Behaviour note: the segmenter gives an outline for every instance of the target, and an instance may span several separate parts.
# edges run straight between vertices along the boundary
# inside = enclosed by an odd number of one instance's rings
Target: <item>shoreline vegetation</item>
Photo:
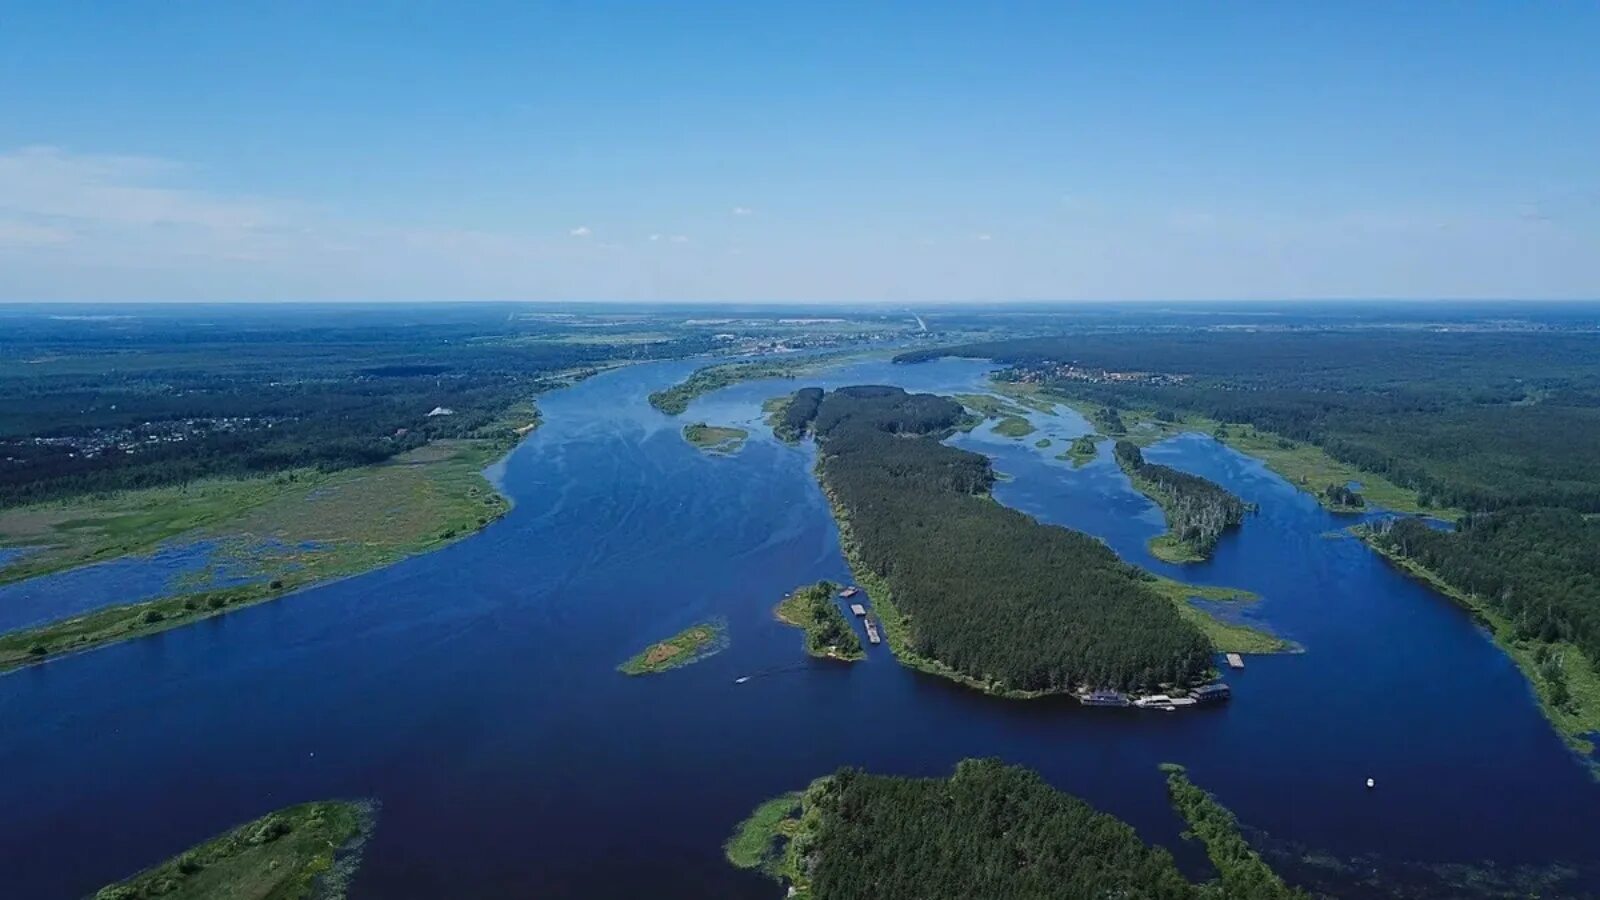
[[[889,647],[902,664],[1002,697],[1027,698],[1110,689],[1178,689],[1214,678],[1213,654],[1223,647],[1232,652],[1273,652],[1289,649],[1283,641],[1248,627],[1219,622],[1190,602],[1191,595],[1220,600],[1241,597],[1235,590],[1194,588],[1159,579],[1121,561],[1099,542],[1069,530],[1043,524],[985,499],[992,474],[986,457],[940,444],[939,437],[960,422],[963,411],[945,398],[908,394],[896,388],[844,388],[823,398],[815,424],[820,446],[817,474],[840,531],[841,547],[854,575],[876,606]],[[1059,561],[1083,556],[1066,581],[994,556],[1024,536]],[[927,595],[917,605],[915,625],[894,582],[869,561],[895,546],[910,546],[909,554],[890,552],[896,577]],[[903,545],[893,523],[924,519],[902,505],[934,509],[924,520],[948,524],[937,533],[919,534],[912,545]],[[1004,623],[1026,612],[1033,597],[1053,599],[1042,608],[1052,614],[1020,632]],[[859,505],[878,516],[872,530],[886,545],[869,552],[853,507]],[[984,616],[974,620],[965,602],[947,608],[940,598],[975,594],[993,598]],[[1145,656],[1148,642],[1174,642],[1186,655]],[[1068,643],[1035,646],[1029,639],[1042,633],[1071,638]],[[950,647],[954,663],[924,651],[927,646]],[[977,557],[962,548],[982,545],[990,551]],[[857,492],[856,503],[846,502],[845,491]],[[1073,600],[1071,611],[1061,608],[1062,597]],[[882,484],[885,469],[898,473]],[[931,621],[939,629],[924,635]],[[1062,594],[1070,583],[1078,592]],[[1175,657],[1185,664],[1172,670]]]
[[[748,431],[742,428],[727,426],[715,426],[700,422],[684,426],[681,433],[685,440],[703,452],[719,455],[731,455],[741,450],[748,436]]]
[[[1149,551],[1157,558],[1170,563],[1184,564],[1208,560],[1223,533],[1240,525],[1249,507],[1232,494],[1209,480],[1165,466],[1147,462],[1138,446],[1120,439],[1115,446],[1113,456],[1134,487],[1162,508],[1169,530],[1148,542]]]
[[[721,651],[728,645],[726,622],[720,619],[713,619],[695,624],[672,636],[647,647],[620,665],[618,671],[631,676],[657,674],[698,662]]]
[[[1159,768],[1166,776],[1167,791],[1172,807],[1188,823],[1183,838],[1201,841],[1219,877],[1214,884],[1221,896],[1254,900],[1310,900],[1310,894],[1286,884],[1248,843],[1242,835],[1236,817],[1210,794],[1190,780],[1184,767],[1173,763],[1162,763]]]
[[[780,621],[805,631],[805,651],[813,657],[834,659],[849,662],[864,658],[865,654],[858,635],[833,598],[841,587],[830,581],[823,581],[798,588],[782,600],[775,609],[775,615]]]
[[[1576,646],[1560,641],[1549,642],[1520,638],[1513,622],[1479,596],[1455,587],[1435,572],[1379,539],[1378,533],[1368,526],[1350,529],[1364,543],[1396,569],[1465,608],[1520,670],[1543,714],[1570,747],[1581,755],[1593,773],[1600,777],[1600,762],[1592,758],[1600,735],[1600,675],[1590,659]]]
[[[360,851],[375,822],[376,806],[372,802],[344,801],[318,801],[277,810],[198,845],[162,863],[97,892],[93,900],[207,900],[218,897],[243,897],[300,900],[307,898],[341,898],[360,861]]]
[[[70,560],[36,575],[76,567],[100,555],[98,547],[117,547],[123,556],[152,551],[178,537],[217,541],[221,558],[247,567],[248,583],[209,589],[178,583],[165,597],[108,607],[0,635],[0,673],[171,629],[383,567],[467,537],[508,513],[511,503],[485,476],[484,470],[533,432],[541,420],[531,403],[522,403],[481,437],[433,441],[383,463],[329,473],[292,472],[270,477],[270,484],[241,486],[258,499],[223,515],[218,499],[239,496],[236,491],[209,484],[200,490],[197,509],[188,510],[169,487],[49,505],[50,515],[32,518],[37,534],[48,533],[36,525],[64,535]],[[0,526],[29,521],[31,507],[0,513]]]
[[[843,769],[814,781],[806,789],[766,801],[737,826],[724,848],[730,864],[777,879],[795,900],[917,900],[928,896],[928,885],[939,885],[939,895],[1041,900],[1063,897],[1156,897],[1190,900],[1219,896],[1273,900],[1297,900],[1307,895],[1286,886],[1239,836],[1235,821],[1213,802],[1204,811],[1189,792],[1181,795],[1186,809],[1195,811],[1191,826],[1219,850],[1222,894],[1217,883],[1195,884],[1183,876],[1167,848],[1147,843],[1125,822],[1047,784],[1035,771],[994,760],[966,759],[944,778],[907,778]]]
[[[846,362],[882,354],[886,351],[847,350],[828,353],[801,355],[788,355],[772,358],[714,363],[695,370],[683,381],[649,395],[648,401],[653,408],[667,415],[681,415],[692,401],[704,395],[741,382],[778,378],[791,379],[818,372]]]

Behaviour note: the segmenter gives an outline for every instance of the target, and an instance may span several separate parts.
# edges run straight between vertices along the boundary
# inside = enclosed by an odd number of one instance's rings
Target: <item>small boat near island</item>
[[[856,596],[860,591],[858,587],[854,586],[848,586],[839,592],[839,597],[847,599]]]
[[[1120,708],[1132,705],[1130,698],[1125,693],[1109,690],[1097,690],[1079,696],[1080,703],[1087,706],[1106,707],[1116,707]]]
[[[881,643],[880,635],[875,623],[870,617],[864,617],[864,623],[865,629],[870,643],[874,645]]]

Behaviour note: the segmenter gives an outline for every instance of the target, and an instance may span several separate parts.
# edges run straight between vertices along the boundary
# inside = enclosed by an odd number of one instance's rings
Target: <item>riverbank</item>
[[[1600,730],[1600,677],[1586,656],[1574,645],[1556,642],[1550,643],[1518,638],[1513,623],[1478,597],[1456,588],[1419,563],[1375,543],[1366,528],[1351,529],[1365,544],[1395,568],[1466,608],[1488,633],[1492,640],[1518,667],[1536,698],[1544,716],[1570,746],[1584,757],[1593,772],[1600,778],[1600,763],[1593,759]],[[1550,685],[1541,673],[1539,659],[1541,648],[1559,658],[1570,702],[1566,706],[1553,703]]]
[[[795,354],[752,360],[715,363],[695,370],[685,380],[650,394],[648,400],[651,406],[666,415],[679,415],[686,411],[691,402],[701,396],[741,382],[776,378],[793,379],[852,361],[861,360],[884,355],[893,351],[848,350],[816,354]]]
[[[670,637],[649,646],[620,665],[617,671],[633,676],[656,674],[691,664],[715,654],[727,646],[727,624],[719,618],[693,625]]]
[[[104,532],[70,540],[92,554],[134,534],[139,541],[215,541],[219,548],[205,571],[172,584],[168,593],[149,601],[104,607],[57,621],[0,635],[0,672],[171,629],[382,567],[465,538],[506,514],[512,504],[482,475],[485,468],[508,452],[538,424],[537,414],[528,407],[489,437],[436,441],[378,465],[325,473],[287,473],[255,488],[254,501],[222,516],[221,499],[239,495],[232,490],[204,490],[190,510],[166,488],[144,496],[88,501],[78,507],[84,518],[60,520],[58,531]],[[226,567],[245,583],[211,589],[212,576]],[[177,522],[190,525],[184,532],[170,532]]]
[[[1165,774],[1169,799],[1174,809],[1188,825],[1185,837],[1200,841],[1219,876],[1216,884],[1222,896],[1255,900],[1309,900],[1310,894],[1286,884],[1245,840],[1235,816],[1210,794],[1189,780],[1184,766],[1164,762],[1159,768]]]
[[[1366,510],[1338,504],[1324,492],[1329,485],[1358,484],[1367,505],[1407,514],[1423,514],[1451,521],[1462,516],[1462,510],[1424,505],[1417,491],[1399,486],[1383,476],[1336,460],[1314,444],[1296,441],[1241,423],[1228,423],[1192,414],[1164,419],[1151,409],[1125,409],[1117,411],[1125,433],[1111,435],[1144,447],[1180,434],[1192,432],[1209,435],[1236,451],[1255,458],[1334,513],[1358,513]],[[1002,382],[1009,389],[1008,396],[1038,395],[1067,405],[1094,424],[1104,421],[1108,408],[1104,405],[1070,393],[1029,385],[1014,385]]]
[[[852,661],[864,658],[865,654],[860,641],[849,621],[837,607],[834,596],[841,586],[829,581],[820,582],[797,588],[783,599],[775,609],[775,615],[780,621],[805,631],[805,651],[813,657]]]
[[[275,811],[192,848],[167,861],[95,893],[94,900],[145,900],[158,897],[167,900],[209,900],[213,898],[272,898],[276,900],[304,900],[313,896],[330,900],[344,897],[346,884],[359,863],[359,851],[375,820],[375,805],[366,802],[319,801]]]

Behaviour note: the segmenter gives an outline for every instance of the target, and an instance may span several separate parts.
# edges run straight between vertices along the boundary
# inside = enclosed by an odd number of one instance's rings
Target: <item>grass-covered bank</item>
[[[1309,900],[1310,895],[1285,883],[1262,859],[1242,836],[1236,818],[1211,795],[1190,781],[1183,766],[1166,762],[1159,767],[1166,775],[1168,795],[1173,807],[1187,822],[1186,838],[1200,840],[1219,876],[1216,886],[1221,896],[1241,900]]]
[[[216,540],[222,545],[218,553],[244,565],[252,579],[247,584],[211,590],[178,584],[171,595],[146,602],[104,608],[45,625],[0,635],[0,671],[185,625],[335,579],[359,574],[464,538],[505,514],[511,505],[481,474],[484,468],[508,451],[535,420],[496,437],[433,442],[383,464],[331,473],[295,473],[274,478],[269,494],[228,516],[220,516],[182,534],[197,540]],[[84,504],[78,529],[116,534],[130,505],[159,505],[170,489],[159,489],[154,497],[120,498],[107,508]],[[168,516],[146,527],[166,537],[166,527],[181,517]],[[77,538],[79,547],[103,546],[100,536]],[[208,511],[216,505],[218,494],[204,493],[199,502]]]
[[[275,811],[190,849],[165,862],[95,893],[95,900],[291,900],[344,897],[345,885],[358,863],[360,845],[374,823],[375,809],[369,802],[320,801]]]
[[[1420,513],[1442,518],[1459,518],[1460,510],[1428,506],[1418,491],[1399,486],[1383,476],[1335,459],[1320,447],[1307,442],[1291,440],[1248,424],[1226,423],[1203,416],[1142,408],[1112,410],[1103,404],[1057,388],[1045,388],[1038,392],[1070,406],[1107,434],[1143,447],[1183,433],[1207,434],[1242,454],[1259,459],[1271,470],[1336,513],[1357,511],[1326,491],[1329,485],[1360,484],[1365,504],[1403,513]],[[1094,458],[1091,447],[1084,446],[1084,461]]]
[[[735,453],[742,448],[749,432],[742,428],[723,426],[714,426],[701,422],[687,425],[682,429],[683,438],[697,448],[705,452],[726,455]]]
[[[1420,581],[1468,609],[1496,643],[1516,664],[1528,682],[1544,715],[1573,749],[1584,755],[1592,769],[1600,775],[1600,765],[1588,757],[1595,752],[1595,741],[1600,732],[1600,675],[1590,659],[1575,645],[1560,641],[1542,641],[1520,637],[1512,621],[1479,596],[1454,587],[1436,573],[1378,540],[1370,529],[1360,528],[1353,530],[1371,548],[1399,570]]]
[[[718,618],[693,625],[670,637],[649,646],[620,665],[618,671],[634,676],[660,673],[696,662],[715,654],[726,647],[728,641],[726,623]]]
[[[780,602],[774,612],[779,620],[805,630],[805,650],[812,656],[850,661],[860,659],[865,656],[859,637],[833,598],[840,586],[829,581],[824,581],[798,588]]]

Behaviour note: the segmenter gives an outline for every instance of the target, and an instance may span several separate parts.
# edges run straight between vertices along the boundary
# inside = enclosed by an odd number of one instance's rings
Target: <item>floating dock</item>
[[[839,592],[839,596],[842,598],[850,598],[859,593],[859,588],[853,586],[849,586]]]
[[[859,604],[851,604],[849,608],[854,615],[860,617],[866,617],[866,611],[863,605]]]
[[[1232,669],[1244,669],[1244,662],[1242,656],[1238,653],[1226,653],[1226,659],[1228,664]]]
[[[880,635],[875,624],[871,618],[865,618],[864,623],[869,642],[874,645],[880,644],[881,640]]]

